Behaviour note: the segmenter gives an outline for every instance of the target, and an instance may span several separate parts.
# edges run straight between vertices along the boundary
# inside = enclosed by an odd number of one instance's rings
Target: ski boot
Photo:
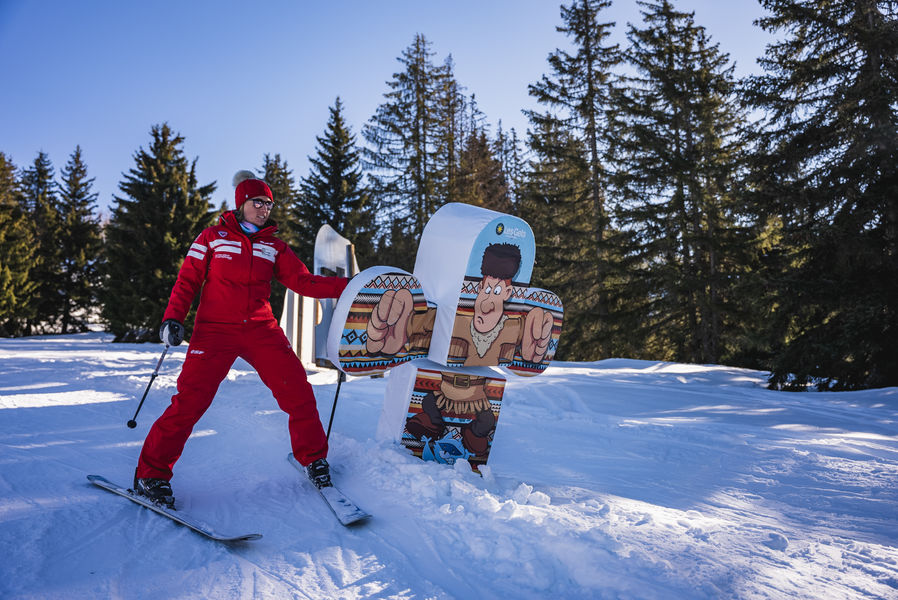
[[[329,487],[332,485],[330,478],[329,465],[326,459],[322,458],[315,461],[306,467],[307,474],[312,483],[318,488]]]
[[[169,482],[163,479],[145,478],[137,478],[135,474],[134,485],[134,490],[136,494],[143,496],[155,503],[166,508],[174,509],[174,499],[172,489]]]

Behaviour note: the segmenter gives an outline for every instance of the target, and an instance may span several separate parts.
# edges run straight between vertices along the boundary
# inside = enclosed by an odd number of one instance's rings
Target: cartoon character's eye
[[[492,287],[488,285],[484,288],[484,293],[487,294],[487,295],[492,293]]]
[[[503,292],[501,284],[497,284],[493,292],[494,294],[499,295]]]

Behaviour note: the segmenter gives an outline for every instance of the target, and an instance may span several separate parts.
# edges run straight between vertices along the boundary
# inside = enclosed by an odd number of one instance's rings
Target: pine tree
[[[271,217],[277,222],[279,236],[290,245],[303,261],[311,260],[311,254],[307,252],[310,248],[305,232],[298,224],[293,221],[292,215],[299,202],[299,195],[292,171],[287,163],[278,152],[273,155],[265,153],[262,166],[258,171],[260,177],[268,184],[274,198],[275,206]]]
[[[135,165],[118,186],[123,196],[116,196],[111,218],[106,228],[105,271],[102,315],[117,341],[140,342],[157,340],[158,329],[180,266],[191,244],[202,229],[211,224],[212,208],[210,198],[215,189],[215,183],[198,186],[195,171],[196,159],[191,163],[184,157],[182,146],[184,139],[166,124],[151,127],[152,141],[148,150],[140,149],[134,155]],[[192,316],[185,325],[190,329]]]
[[[99,260],[102,244],[99,220],[94,214],[97,196],[92,190],[94,178],[88,178],[87,168],[83,161],[81,147],[77,146],[63,170],[59,190],[60,203],[59,210],[64,234],[61,240],[61,264],[60,291],[63,304],[60,317],[62,334],[71,331],[87,331],[86,322],[97,303],[97,290],[99,283]]]
[[[435,194],[443,202],[465,202],[459,197],[462,174],[460,173],[462,156],[467,140],[472,133],[472,127],[466,113],[470,110],[478,112],[473,96],[469,102],[464,95],[454,73],[455,66],[451,54],[436,72],[435,132],[436,145],[434,174],[436,179]]]
[[[589,174],[586,148],[581,140],[557,121],[546,119],[534,124],[528,141],[532,154],[526,170],[518,208],[519,215],[533,228],[536,244],[536,261],[531,281],[538,287],[553,290],[564,302],[564,336],[556,357],[561,360],[573,360],[596,356],[596,342],[600,335],[599,322],[594,316],[594,306],[598,291],[592,264],[595,259],[594,246],[583,241],[593,239],[593,205],[587,201]]]
[[[359,150],[356,146],[356,138],[343,117],[343,104],[338,96],[332,108],[324,135],[316,137],[317,142],[316,157],[310,157],[310,174],[301,181],[301,190],[304,202],[309,208],[306,214],[313,230],[312,239],[322,225],[327,224],[355,244],[356,255],[360,265],[370,266],[374,264],[375,208],[371,195],[363,184]]]
[[[494,141],[494,154],[500,162],[502,171],[505,175],[507,192],[510,205],[510,211],[513,215],[518,213],[518,207],[523,187],[524,160],[521,148],[521,144],[515,129],[511,128],[508,133],[504,132],[501,119],[498,123],[496,137]]]
[[[760,159],[755,166],[753,180],[759,191],[757,206],[771,208],[760,212],[760,219],[779,224],[782,239],[766,254],[771,268],[766,274],[773,283],[776,324],[783,336],[771,364],[773,386],[798,389],[815,382],[819,389],[848,389],[898,385],[898,209],[898,105],[898,6],[891,0],[853,0],[835,3],[818,0],[761,0],[769,15],[757,23],[782,40],[769,46],[760,62],[767,72],[751,79],[747,91],[752,104],[769,116],[757,145]]]
[[[438,195],[441,178],[446,176],[438,156],[440,145],[439,129],[440,111],[437,105],[440,93],[447,86],[442,70],[433,65],[431,45],[422,34],[417,34],[413,42],[398,60],[403,67],[387,84],[391,90],[384,95],[385,100],[363,129],[363,136],[369,145],[364,150],[364,166],[368,169],[371,191],[382,211],[379,226],[392,233],[380,244],[386,254],[379,257],[396,262],[385,263],[411,270],[420,236],[427,221],[445,199]]]
[[[468,136],[459,158],[457,190],[455,201],[471,204],[504,213],[511,213],[513,209],[509,195],[507,179],[501,161],[494,155],[493,146],[483,129]]]
[[[750,250],[750,232],[738,225],[741,208],[735,189],[740,166],[742,114],[735,100],[735,83],[727,56],[711,45],[703,27],[695,25],[692,13],[678,12],[668,0],[641,3],[645,28],[629,27],[627,57],[637,74],[629,78],[627,90],[615,96],[616,121],[614,151],[617,168],[614,181],[622,201],[617,214],[625,251],[621,256],[619,304],[627,309],[618,318],[623,330],[641,338],[650,358],[695,362],[719,362],[732,348],[732,340],[737,334],[739,305],[734,289]]]
[[[27,214],[35,229],[35,256],[29,276],[36,286],[31,300],[34,315],[25,322],[25,334],[55,332],[62,312],[60,284],[62,256],[61,251],[61,241],[65,235],[59,215],[59,205],[54,178],[54,169],[48,155],[41,151],[35,159],[31,167],[24,170],[22,176],[22,190]]]
[[[508,189],[508,182],[502,160],[497,156],[496,143],[490,140],[485,116],[478,107],[475,95],[471,95],[470,100],[460,96],[458,107],[461,112],[453,119],[456,131],[451,136],[458,147],[452,152],[451,159],[454,163],[451,170],[453,176],[451,181],[447,180],[447,189],[450,193],[446,201],[467,203],[510,214],[512,207]]]
[[[532,127],[531,147],[539,157],[542,172],[547,164],[562,172],[575,172],[585,165],[587,169],[582,189],[571,182],[547,193],[535,192],[545,200],[535,204],[531,202],[528,210],[541,207],[547,215],[532,214],[529,221],[546,221],[550,215],[561,223],[571,223],[568,235],[578,235],[563,247],[550,246],[540,259],[549,269],[570,269],[571,284],[555,289],[565,303],[565,318],[568,323],[580,323],[581,328],[566,327],[565,344],[571,344],[570,336],[581,336],[584,343],[572,344],[583,350],[575,358],[594,359],[609,355],[608,336],[594,332],[595,327],[585,327],[586,323],[605,324],[609,314],[609,301],[606,283],[610,253],[607,237],[611,227],[606,195],[608,179],[605,154],[608,143],[608,114],[614,67],[620,63],[619,47],[607,44],[613,23],[599,23],[600,13],[611,5],[610,0],[575,0],[571,5],[561,7],[562,26],[555,29],[572,39],[573,52],[557,49],[547,57],[551,72],[529,87],[529,93],[547,108],[547,112],[526,111]],[[571,294],[588,293],[592,294],[588,302],[578,302]],[[580,292],[575,289],[575,280],[584,284]],[[570,153],[576,150],[583,153],[575,156]],[[575,161],[567,166],[560,161]],[[575,248],[575,254],[563,255]],[[578,261],[572,265],[570,261],[576,256]]]
[[[0,336],[18,335],[22,333],[25,322],[33,316],[33,305],[30,299],[37,284],[29,277],[36,245],[34,232],[23,208],[23,201],[16,172],[16,167],[4,153],[0,152],[0,258]]]

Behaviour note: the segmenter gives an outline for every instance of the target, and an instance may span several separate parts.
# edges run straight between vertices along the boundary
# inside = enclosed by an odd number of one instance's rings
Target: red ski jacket
[[[222,214],[218,226],[210,227],[201,232],[191,246],[180,269],[163,318],[183,322],[198,291],[203,288],[195,322],[240,323],[274,318],[269,301],[272,277],[276,278],[290,289],[302,295],[317,298],[337,298],[347,285],[348,279],[313,275],[285,242],[274,236],[278,228],[272,221],[259,232],[247,235],[241,228],[233,210]]]

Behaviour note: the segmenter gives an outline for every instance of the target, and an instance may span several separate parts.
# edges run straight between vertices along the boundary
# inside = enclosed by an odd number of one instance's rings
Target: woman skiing
[[[194,426],[209,407],[220,384],[238,356],[246,360],[256,371],[289,417],[288,426],[294,457],[305,467],[312,482],[319,487],[330,485],[327,441],[305,371],[273,315],[269,302],[271,277],[275,277],[293,291],[313,298],[337,298],[346,286],[347,278],[312,275],[286,243],[274,236],[278,226],[268,218],[275,202],[269,186],[248,171],[240,171],[234,176],[236,210],[223,213],[217,226],[206,228],[192,244],[181,267],[164,315],[159,337],[168,345],[179,345],[184,337],[183,321],[197,293],[202,290],[193,333],[171,404],[151,427],[140,454],[134,482],[134,490],[158,503],[173,506],[174,500],[170,482],[173,469]]]

